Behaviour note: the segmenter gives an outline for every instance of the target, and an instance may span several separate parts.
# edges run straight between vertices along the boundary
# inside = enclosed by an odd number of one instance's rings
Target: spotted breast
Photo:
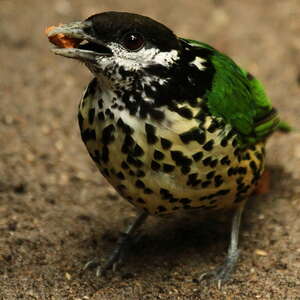
[[[223,121],[206,113],[205,105],[202,109],[184,105],[195,118],[187,118],[171,111],[165,111],[165,117],[163,121],[143,120],[129,114],[118,100],[118,96],[110,90],[106,91],[101,88],[95,78],[89,85],[83,97],[79,107],[79,121],[82,138],[90,155],[104,176],[118,191],[125,198],[134,205],[151,214],[166,214],[179,210],[186,210],[197,209],[206,211],[233,207],[245,199],[253,190],[263,170],[264,160],[264,144],[260,143],[244,150],[239,149],[235,133],[228,125],[225,131]],[[198,105],[203,101],[198,97]]]

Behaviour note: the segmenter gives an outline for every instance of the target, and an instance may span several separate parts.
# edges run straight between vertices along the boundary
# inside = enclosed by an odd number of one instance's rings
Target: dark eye
[[[144,43],[144,39],[142,35],[138,33],[128,33],[123,37],[122,44],[127,50],[134,51],[140,50],[143,47]]]

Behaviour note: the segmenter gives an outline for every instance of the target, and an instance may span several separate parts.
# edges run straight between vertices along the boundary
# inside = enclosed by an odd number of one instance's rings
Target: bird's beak
[[[98,56],[112,56],[111,50],[100,40],[94,36],[92,28],[92,23],[89,21],[85,21],[81,22],[72,22],[74,23],[60,25],[56,27],[50,27],[46,29],[46,33],[50,42],[57,46],[51,50],[56,54],[64,56],[69,58],[73,58],[82,60],[95,61]]]

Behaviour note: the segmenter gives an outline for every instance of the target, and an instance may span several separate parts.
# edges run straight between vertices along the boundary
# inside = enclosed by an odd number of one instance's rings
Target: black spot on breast
[[[203,156],[203,152],[198,152],[192,155],[192,156],[194,160],[195,162],[196,160],[196,162],[201,160]]]
[[[235,148],[238,144],[238,142],[236,138],[235,137],[232,141],[232,146]]]
[[[203,160],[202,162],[204,166],[209,166],[212,161],[212,157],[210,156],[204,159]]]
[[[92,158],[95,162],[100,163],[101,162],[101,158],[99,150],[95,150],[94,153],[94,155],[92,155]]]
[[[217,177],[216,175],[214,179],[215,181],[215,186],[218,187],[224,183],[224,181],[221,175],[217,175]]]
[[[234,152],[234,156],[236,156],[236,157],[240,158],[240,149],[238,148],[236,148]],[[239,160],[240,160],[241,159],[239,159]]]
[[[119,171],[116,175],[120,180],[124,180],[125,178],[124,174],[120,171],[120,173]]]
[[[236,175],[237,173],[237,171],[235,167],[230,167],[227,172],[228,177],[229,176]]]
[[[171,151],[171,157],[174,162],[175,160],[176,165],[181,166],[190,166],[192,164],[192,160],[185,156],[183,154],[181,151]]]
[[[89,84],[84,95],[84,99],[85,99],[90,96],[93,96],[96,91],[97,84],[97,80],[95,77]]]
[[[214,141],[215,140],[211,140],[207,142],[203,147],[203,149],[207,151],[211,151],[213,149]]]
[[[210,162],[210,166],[211,168],[215,168],[216,167],[218,163],[218,159],[215,159]]]
[[[197,141],[199,144],[203,144],[205,142],[206,136],[204,131],[199,128],[195,128],[191,130],[190,130],[179,135],[179,136],[183,143],[187,144],[192,141]]]
[[[202,110],[194,117],[201,122],[200,123],[200,124],[204,124],[206,119],[207,114]]]
[[[143,162],[140,160],[135,158],[130,155],[128,155],[127,158],[127,162],[132,165],[138,168],[139,168],[143,166]]]
[[[173,196],[171,194],[167,189],[161,188],[160,191],[160,193],[163,197],[163,199],[167,199],[171,196]]]
[[[175,110],[178,114],[184,118],[188,119],[192,119],[193,115],[192,111],[187,107],[181,107]]]
[[[214,177],[215,173],[215,171],[210,171],[210,172],[206,174],[206,178],[208,179],[212,179]]]
[[[124,141],[121,149],[122,153],[126,153],[125,154],[129,153],[132,149],[135,143],[133,139],[130,135],[126,135],[124,139]]]
[[[124,161],[121,163],[121,167],[124,169],[129,169],[129,168],[128,164]]]
[[[239,195],[243,193],[247,192],[247,191],[249,188],[249,186],[244,184],[243,182],[239,182],[237,188]]]
[[[197,180],[198,174],[199,173],[193,173],[189,175],[188,178],[187,185],[191,185],[192,183],[193,182]]]
[[[228,189],[221,189],[223,190],[219,190],[217,193],[217,194],[222,196],[226,195],[231,191]]]
[[[114,125],[111,124],[109,125],[103,129],[102,134],[102,143],[105,145],[107,145],[113,142],[114,140],[114,133],[115,129]]]
[[[133,132],[133,130],[129,125],[125,124],[121,118],[119,118],[117,122],[117,126],[121,128],[123,132],[127,135],[131,135]]]
[[[249,152],[247,152],[243,155],[242,159],[245,160],[250,160],[251,158]]]
[[[153,191],[149,188],[145,188],[144,191],[145,194],[153,194]]]
[[[181,170],[182,174],[186,175],[187,174],[190,172],[191,168],[188,166],[184,166],[180,168],[182,169]]]
[[[164,138],[161,138],[160,141],[161,141],[161,145],[164,150],[167,150],[171,148],[172,144],[172,142]]]
[[[200,184],[202,182],[200,181],[202,180],[198,179],[198,175],[197,173],[193,173],[189,175],[188,178],[187,182],[185,183],[189,186],[190,185],[192,186],[196,186]]]
[[[110,177],[110,174],[108,169],[106,168],[105,167],[102,171],[102,172],[106,177]]]
[[[137,201],[138,202],[142,204],[145,204],[146,203],[144,199],[140,198],[138,198]]]
[[[187,198],[183,198],[179,200],[179,202],[185,205],[189,204],[193,201],[192,200]]]
[[[99,100],[98,101],[98,107],[99,109],[103,109],[103,100],[101,99]]]
[[[136,144],[133,151],[132,155],[135,156],[142,156],[144,154],[144,150],[137,144]]]
[[[144,182],[139,179],[135,182],[136,187],[139,188],[144,189],[145,187],[145,186]]]
[[[163,172],[168,173],[172,172],[175,168],[175,166],[168,164],[163,164]]]
[[[151,109],[149,112],[150,117],[154,120],[158,121],[162,121],[165,117],[165,116],[164,112],[159,110]]]
[[[84,119],[80,111],[79,110],[78,116],[78,120],[80,129],[82,132],[83,127],[83,123]]]
[[[102,160],[105,164],[106,163],[109,161],[109,150],[107,146],[104,146],[102,152]]]
[[[247,168],[245,167],[239,167],[238,169],[238,173],[242,175],[243,175],[247,174]]]
[[[253,161],[251,161],[250,164],[251,169],[255,172],[257,171],[257,166],[255,162]]]
[[[89,110],[88,113],[88,121],[90,125],[91,123],[91,126],[94,121],[95,113],[95,109],[93,108]]]
[[[229,140],[235,135],[235,132],[232,128],[228,133],[226,137],[227,137],[228,141]]]
[[[211,181],[209,180],[207,181],[202,182],[201,186],[204,188],[208,187],[211,183]]]
[[[105,115],[107,115],[112,121],[114,118],[114,114],[113,113],[110,109],[106,109],[105,111]]]
[[[154,159],[158,160],[162,160],[164,158],[164,154],[158,150],[155,150],[154,153]]]
[[[99,121],[104,121],[105,120],[105,116],[103,112],[102,111],[98,113],[97,116]]]
[[[215,119],[213,119],[207,130],[208,132],[212,133],[216,131],[216,129],[218,129],[220,125],[218,121]]]
[[[158,171],[160,168],[160,164],[153,160],[152,159],[151,165],[151,169],[155,171]]]
[[[155,134],[156,128],[152,125],[147,123],[146,122],[145,127],[146,136],[148,144],[154,144],[156,143],[158,139]]]
[[[86,142],[90,140],[96,140],[96,133],[94,129],[90,129],[89,128],[85,129],[82,133],[81,131],[81,136],[83,141]]]
[[[220,143],[222,147],[226,147],[228,144],[228,140],[225,136],[221,141],[221,143]]]
[[[226,156],[222,158],[220,162],[221,162],[222,165],[230,165],[231,161],[230,161],[228,156]]]

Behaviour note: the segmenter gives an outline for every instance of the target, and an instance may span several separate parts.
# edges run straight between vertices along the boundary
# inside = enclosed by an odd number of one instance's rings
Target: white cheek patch
[[[173,64],[177,60],[179,59],[178,51],[174,50],[167,52],[162,52],[156,48],[151,48],[147,49],[143,48],[141,50],[134,52],[133,50],[132,52],[128,51],[118,44],[116,43],[112,43],[108,45],[112,51],[114,55],[113,57],[114,61],[117,65],[122,66],[125,70],[130,71],[136,71],[143,68],[153,64],[159,64],[167,67]]]

